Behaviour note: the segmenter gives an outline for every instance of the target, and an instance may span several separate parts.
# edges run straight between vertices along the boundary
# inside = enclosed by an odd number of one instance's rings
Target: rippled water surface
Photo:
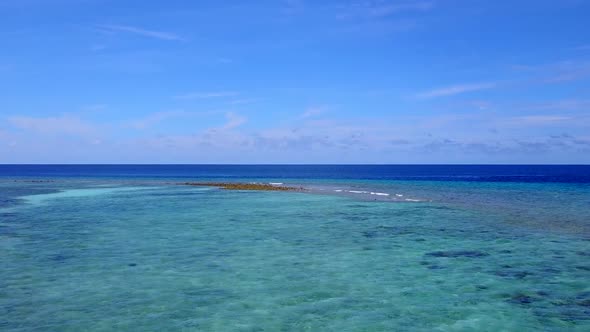
[[[584,183],[506,183],[447,181],[324,181],[296,179],[281,182],[305,183],[316,190],[310,193],[238,191],[173,185],[173,181],[54,178],[52,182],[26,182],[21,179],[0,178],[0,330],[5,331],[380,331],[402,330],[441,331],[516,331],[590,331],[590,238],[589,227],[590,187]],[[395,200],[397,194],[417,201]],[[390,194],[377,197],[369,192]]]

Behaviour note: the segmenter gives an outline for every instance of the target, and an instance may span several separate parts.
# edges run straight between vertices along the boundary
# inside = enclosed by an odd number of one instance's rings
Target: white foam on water
[[[342,192],[342,190],[340,189],[337,189],[333,191],[337,192]]]
[[[395,196],[399,197],[403,197],[403,195],[401,194],[395,194]]]
[[[365,194],[369,192],[365,191],[360,191],[354,190],[350,190],[347,192],[359,194]]]
[[[213,187],[194,187],[186,190],[197,191],[210,191],[216,188]]]
[[[281,182],[271,182],[268,184],[273,185],[283,185],[283,183]]]
[[[21,196],[20,198],[25,200],[28,204],[39,205],[45,203],[47,200],[65,198],[71,198],[90,197],[107,194],[124,191],[144,190],[157,188],[159,187],[112,187],[110,188],[98,188],[78,189],[74,189],[64,190],[59,192],[46,194],[42,194]]]
[[[375,192],[371,192],[372,195],[383,196],[389,196],[391,195],[387,193]]]
[[[405,199],[405,201],[412,202],[419,202],[422,200],[414,199]]]

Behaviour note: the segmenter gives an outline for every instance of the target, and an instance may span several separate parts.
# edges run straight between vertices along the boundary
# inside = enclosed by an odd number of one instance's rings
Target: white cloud
[[[96,135],[100,132],[95,126],[76,117],[69,116],[51,117],[41,118],[21,116],[8,117],[8,122],[14,127],[23,130],[31,131],[42,134],[60,134],[84,136]]]
[[[103,162],[152,162],[164,158],[169,162],[388,162],[441,162],[458,155],[457,161],[464,161],[475,156],[488,156],[488,161],[509,160],[496,158],[522,157],[524,153],[538,154],[539,158],[546,158],[551,151],[561,151],[565,154],[574,151],[590,151],[589,140],[582,140],[574,130],[560,128],[566,135],[548,137],[546,131],[527,131],[530,135],[523,135],[522,125],[536,126],[558,124],[577,125],[583,118],[579,116],[554,114],[550,115],[533,114],[524,116],[500,118],[493,114],[471,115],[467,118],[456,118],[436,126],[429,126],[430,116],[414,116],[370,119],[363,117],[348,120],[326,119],[316,119],[287,123],[281,126],[249,131],[241,130],[241,126],[249,119],[239,114],[225,111],[225,120],[217,126],[187,134],[138,135],[133,138],[116,139],[112,137],[84,136],[80,140],[60,135],[32,135],[28,132],[0,132],[0,158],[8,156],[13,160],[43,162],[65,160]],[[80,125],[74,118],[64,116],[52,118],[13,117],[10,123],[21,128],[49,133],[72,133],[71,128]],[[153,113],[151,117],[154,121],[169,116],[184,116],[182,111]],[[502,135],[486,133],[490,125],[502,125]],[[18,149],[8,150],[10,142],[18,142]],[[30,151],[47,151],[47,156],[39,156]],[[578,128],[578,133],[584,133],[583,128]]]
[[[150,30],[132,26],[118,25],[100,25],[99,28],[105,31],[112,32],[124,32],[162,40],[177,41],[183,41],[183,38],[175,34],[166,32]]]
[[[483,90],[494,88],[496,85],[496,83],[487,83],[464,84],[445,87],[432,90],[424,92],[417,94],[417,97],[426,99],[431,98],[451,96],[465,93]]]

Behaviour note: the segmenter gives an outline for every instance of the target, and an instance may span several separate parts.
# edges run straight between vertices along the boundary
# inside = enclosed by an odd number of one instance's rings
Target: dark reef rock
[[[176,183],[179,185],[197,186],[212,187],[218,187],[222,189],[231,190],[247,190],[270,191],[304,191],[305,189],[301,187],[292,187],[279,185],[275,185],[259,183],[243,183],[209,182],[185,182],[183,183]]]
[[[586,291],[577,294],[576,297],[577,300],[590,300],[590,291]]]
[[[517,293],[510,297],[511,298],[507,301],[511,303],[519,304],[523,305],[530,304],[536,300],[536,299],[532,297],[525,294],[519,293]]]
[[[51,183],[56,181],[54,180],[14,180],[14,182],[34,183]]]
[[[474,258],[479,258],[489,256],[489,254],[484,252],[471,250],[457,250],[455,251],[438,251],[427,253],[426,256],[436,257],[453,258],[463,257]]]
[[[374,238],[382,236],[404,235],[413,234],[414,232],[406,228],[401,227],[385,226],[377,226],[374,230],[364,231],[362,233],[364,237],[369,238]]]
[[[57,262],[64,262],[72,258],[72,256],[63,254],[57,254],[50,257],[50,260]]]
[[[533,275],[533,273],[525,271],[498,271],[494,273],[499,276],[507,278],[522,279],[530,275]]]
[[[438,265],[428,265],[428,269],[433,270],[445,269],[445,267]]]
[[[447,267],[439,265],[435,263],[426,261],[422,261],[421,260],[420,265],[424,266],[429,269],[432,270],[439,270],[444,269]]]

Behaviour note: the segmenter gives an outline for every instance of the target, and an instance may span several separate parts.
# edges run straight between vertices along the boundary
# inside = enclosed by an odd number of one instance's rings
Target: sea
[[[0,165],[0,331],[577,331],[590,331],[590,166],[580,165]],[[296,191],[247,191],[183,185],[187,182],[228,182],[261,183],[302,188]]]

